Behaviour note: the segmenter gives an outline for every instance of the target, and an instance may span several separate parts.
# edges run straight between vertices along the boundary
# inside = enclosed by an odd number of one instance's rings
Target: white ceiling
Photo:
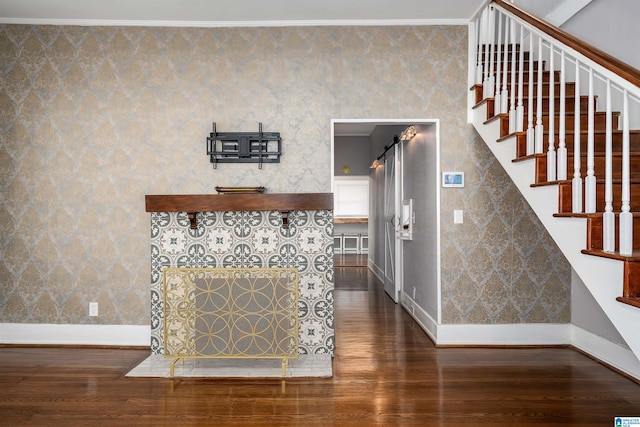
[[[89,25],[154,25],[179,26],[294,25],[384,24],[388,25],[409,24],[463,24],[473,16],[486,0],[194,0],[0,0],[0,23],[64,24]]]

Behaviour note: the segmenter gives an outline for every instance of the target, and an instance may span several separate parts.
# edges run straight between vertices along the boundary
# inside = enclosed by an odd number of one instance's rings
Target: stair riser
[[[606,115],[601,112],[596,112],[594,115],[594,130],[606,130]],[[571,114],[567,114],[565,117],[565,131],[573,131],[575,127],[575,115]],[[587,130],[588,126],[588,115],[587,111],[582,111],[580,115],[580,130]],[[612,114],[612,129],[618,129],[620,124],[619,118],[619,114]],[[545,129],[549,129],[549,120],[550,116],[543,110],[542,124]],[[559,128],[559,115],[554,113],[554,126],[557,131]],[[493,108],[488,110],[488,115],[487,120],[493,117]],[[534,113],[533,123],[535,127],[537,118]],[[525,122],[528,126],[528,115],[524,115]],[[480,99],[476,98],[476,104],[482,101],[480,92]],[[508,120],[506,124],[508,131]],[[490,105],[494,105],[493,101]]]
[[[492,57],[490,51],[484,52],[481,51],[480,59],[481,63],[485,63],[485,59],[493,58],[494,62],[498,56],[498,50],[495,46],[494,49],[493,55]],[[511,60],[514,52],[509,48],[506,53],[509,60]],[[528,60],[530,57],[530,51],[523,51],[524,60]],[[505,50],[502,48],[500,48],[500,59],[503,60],[505,56]],[[520,51],[516,49],[515,53],[518,54]],[[516,58],[519,58],[519,55],[516,55]]]
[[[542,76],[542,82],[546,83],[550,82],[550,77],[551,73],[548,71],[543,71]],[[523,75],[523,86],[527,85],[529,81],[529,74],[528,69],[525,68]],[[560,76],[560,72],[555,70],[554,75],[554,82],[559,82]],[[533,77],[533,82],[536,83],[538,82],[538,72],[534,70]],[[510,87],[512,77],[511,73],[508,73],[507,77],[507,81]],[[515,79],[516,87],[520,79],[516,71]],[[502,84],[503,80],[501,75],[500,79]],[[497,70],[494,69],[494,76]]]
[[[566,95],[565,98],[571,97],[575,92],[575,83],[570,83],[565,85],[565,91]],[[543,97],[548,97],[550,93],[550,88],[551,86],[549,82],[545,82],[547,83],[543,83],[542,88]],[[528,99],[530,91],[529,87],[528,82],[525,82],[523,86],[523,97]],[[554,97],[559,98],[560,92],[560,84],[556,82],[554,85]],[[538,89],[536,84],[534,84],[532,94],[533,92],[534,97],[537,96]],[[518,97],[518,90],[516,85],[516,97]],[[511,89],[509,85],[508,90]],[[482,100],[479,98],[478,102]]]
[[[598,113],[594,115],[594,130],[606,130],[606,115],[603,113]],[[573,131],[575,128],[575,115],[571,114],[572,115],[565,115],[565,131]],[[580,125],[580,130],[588,130],[588,114],[586,111],[582,111],[579,117]],[[542,124],[545,129],[549,129],[550,115],[542,115]],[[617,114],[612,116],[612,129],[619,129],[619,117]],[[554,127],[557,133],[559,129],[559,115],[554,113]],[[537,117],[534,115],[533,125],[535,126]],[[528,116],[525,116],[525,122],[528,121]]]
[[[565,111],[573,113],[575,108],[575,97],[569,96],[565,98]],[[582,96],[580,99],[580,108],[581,112],[587,112],[588,106],[589,105],[587,96]],[[547,112],[549,111],[550,99],[548,98],[543,98],[542,107],[543,111]],[[560,108],[560,100],[557,96],[553,104],[555,109],[554,114],[559,112]],[[527,118],[528,106],[528,98],[523,98],[523,105],[525,112],[525,118]],[[534,99],[533,105],[534,121],[537,113],[537,106],[538,104],[537,99]],[[594,110],[597,106],[597,99],[593,99]],[[516,105],[518,102],[518,98],[516,98]]]
[[[580,98],[580,127],[586,129],[588,125],[587,117],[586,116],[588,112],[589,98],[585,96]],[[575,106],[575,98],[566,99],[565,106],[565,112],[570,113],[565,115],[566,120],[571,117],[571,123],[566,125],[564,129],[573,129],[575,125],[573,121]],[[594,125],[594,129],[605,129],[606,123],[606,117],[602,116],[594,115]],[[523,98],[524,116],[525,124],[528,124],[529,116],[529,108],[527,100]],[[543,99],[542,106],[543,118],[549,114],[549,99]],[[537,119],[537,108],[538,104],[537,101],[533,103],[533,123],[535,127]],[[509,120],[507,123],[501,127],[501,137],[509,134]],[[494,103],[494,107],[487,110],[487,121],[497,113]],[[554,116],[558,116],[560,109],[560,100],[556,99],[554,106]],[[616,118],[615,125],[612,125],[614,130],[617,126],[618,122]],[[511,108],[511,98],[509,98],[509,111]],[[559,117],[556,126],[557,130],[559,126]],[[483,101],[480,98],[476,103]],[[518,101],[516,97],[516,108]],[[594,104],[598,101],[594,99]]]
[[[535,180],[536,183],[543,183],[548,181],[547,172],[547,157],[536,157]],[[606,171],[606,159],[600,156],[594,157],[594,169],[596,177],[604,178]],[[612,179],[620,179],[622,175],[622,161],[621,157],[617,156],[612,159]],[[630,160],[631,179],[640,178],[640,157],[634,155]],[[569,178],[573,175],[574,159],[571,155],[567,162],[567,174]],[[582,174],[586,174],[587,168],[587,157],[581,157],[581,170]]]
[[[569,83],[565,85],[565,93],[571,95],[569,94],[574,94],[575,90],[575,83]],[[543,96],[549,96],[550,90],[551,85],[548,83],[544,84],[543,82],[542,88]],[[560,92],[560,84],[556,82],[554,85],[554,96],[559,98]],[[530,91],[528,83],[523,86],[523,96],[528,98]],[[538,90],[537,85],[533,85],[533,92],[534,96],[537,96],[537,92]]]
[[[501,117],[500,122],[501,122],[500,131],[500,137],[503,137],[509,134],[509,122],[508,117]],[[575,107],[575,99],[567,99],[565,106],[566,111],[573,111]],[[588,97],[582,97],[580,101],[580,110],[586,113],[588,104]],[[606,125],[606,118],[602,118],[594,115],[594,123],[597,118],[598,126],[602,126]],[[572,118],[570,123],[565,122],[565,129],[568,130],[573,129],[574,123]],[[548,111],[549,100],[548,99],[543,101],[543,110]],[[524,116],[525,124],[528,124],[528,112],[525,106]],[[487,114],[494,113],[487,108]],[[534,114],[534,125],[537,118]],[[556,111],[559,111],[559,106],[557,105]],[[487,119],[489,119],[494,116],[488,116]],[[583,121],[581,117],[580,121],[581,125]],[[584,120],[586,126],[588,125],[586,120]],[[555,104],[559,104],[558,99]],[[571,116],[566,116],[564,117],[568,118]],[[534,112],[536,112],[534,107]]]
[[[603,239],[603,217],[601,216],[587,218],[587,239],[586,246],[587,250],[604,250]],[[634,217],[633,222],[633,227],[634,231],[633,242],[633,247],[640,247],[640,217]],[[615,251],[619,250],[619,217],[617,214],[615,220]]]
[[[624,273],[623,296],[629,298],[640,298],[640,262],[634,261],[626,261],[624,268]],[[634,236],[635,234],[635,224],[634,226]],[[640,305],[634,305],[640,308]]]
[[[493,43],[494,53],[497,52],[499,46],[502,52],[508,51],[509,52],[520,52],[520,43],[515,43],[515,49],[511,48],[513,47],[512,43],[506,43],[508,44],[502,43],[495,43],[494,45]],[[485,53],[490,54],[491,44],[486,44],[481,42],[475,47],[481,54]],[[505,48],[506,45],[506,50]]]
[[[561,183],[558,187],[559,200],[558,203],[558,213],[572,213],[572,187],[570,183]],[[631,196],[630,207],[631,211],[640,211],[640,184],[631,184]],[[604,184],[600,183],[596,185],[596,211],[603,212],[605,207],[604,196]],[[620,183],[613,186],[613,207],[614,211],[620,211],[621,207],[621,193],[622,191]]]
[[[516,158],[520,158],[526,156],[526,134],[518,134],[516,137]],[[606,135],[603,133],[596,133],[594,136],[594,152],[606,152]],[[622,133],[614,133],[612,136],[612,153],[618,153],[622,152]],[[630,133],[630,152],[640,152],[640,134],[636,133]],[[565,138],[565,145],[569,154],[573,153],[574,149],[574,133],[568,133]],[[587,143],[587,133],[581,133],[581,153],[586,154],[588,148]],[[547,152],[548,142],[548,134],[543,138],[544,146],[544,151]],[[556,150],[559,145],[558,135],[555,136],[555,144]]]
[[[513,64],[512,60],[509,60],[507,64],[507,69],[510,74],[512,69],[516,69],[516,74],[519,69],[519,63]],[[529,60],[524,60],[523,63],[523,68],[527,73],[529,69]],[[501,73],[500,77],[502,81],[504,70],[504,61],[500,61],[500,67]],[[537,71],[539,65],[539,61],[533,61],[533,66],[534,72],[538,72]],[[498,63],[493,61],[493,71],[495,76],[497,72]],[[488,70],[484,67],[491,67],[492,64],[485,65],[483,64],[483,72]],[[546,62],[543,60],[543,71],[546,66]],[[516,82],[518,81],[519,77],[516,76]],[[515,60],[518,61],[518,59]]]

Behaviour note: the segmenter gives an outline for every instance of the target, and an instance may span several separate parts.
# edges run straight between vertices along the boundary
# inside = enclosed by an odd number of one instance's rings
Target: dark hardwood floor
[[[393,304],[371,273],[351,267],[338,272],[335,291],[337,351],[334,361],[334,377],[329,379],[262,380],[258,379],[189,379],[125,378],[124,374],[149,355],[146,349],[36,348],[0,347],[0,426],[270,426],[391,426],[408,425],[439,426],[612,426],[614,416],[640,416],[640,385],[614,372],[569,348],[506,349],[436,349],[424,333],[399,306]]]

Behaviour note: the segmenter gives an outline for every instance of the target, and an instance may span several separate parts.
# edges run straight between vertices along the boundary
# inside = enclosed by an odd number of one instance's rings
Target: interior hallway
[[[364,267],[337,267],[335,296],[336,350],[333,378],[285,380],[125,378],[124,374],[149,355],[149,349],[43,348],[0,347],[0,425],[15,426],[219,426],[273,426],[277,425],[324,426],[393,426],[404,425],[449,426],[453,425],[518,426],[548,425],[601,426],[612,425],[614,416],[640,416],[640,386],[569,348],[491,349],[436,349],[426,335],[401,308],[385,295],[380,282]]]

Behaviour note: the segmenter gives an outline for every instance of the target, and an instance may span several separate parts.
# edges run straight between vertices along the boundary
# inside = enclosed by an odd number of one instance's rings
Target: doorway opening
[[[398,142],[398,138],[410,125],[437,136],[438,120],[412,119],[365,119],[347,120],[333,119],[331,123],[332,153],[331,168],[331,182],[335,206],[335,225],[334,229],[336,258],[334,265],[339,268],[351,264],[345,257],[356,251],[356,263],[367,266],[384,285],[385,291],[394,302],[401,302],[404,288],[403,280],[406,269],[403,243],[413,234],[406,232],[415,219],[415,206],[423,215],[425,210],[419,187],[426,185],[432,187],[427,193],[439,192],[437,176],[437,153],[433,151],[432,167],[427,168],[429,176],[420,177],[416,173],[416,157],[405,161],[404,154],[411,141],[405,140]],[[366,248],[351,245],[357,245],[356,238],[366,235]],[[415,202],[407,203],[407,188],[410,188]],[[404,182],[408,180],[420,180],[420,186],[413,182]],[[377,160],[378,167],[372,167],[373,160]],[[437,137],[433,141],[433,147],[437,147]],[[439,196],[433,200],[437,206]],[[433,239],[438,240],[434,229]],[[416,295],[414,286],[411,295]],[[421,150],[417,155],[425,155]],[[368,204],[364,210],[362,203]],[[434,213],[437,208],[432,206]]]

